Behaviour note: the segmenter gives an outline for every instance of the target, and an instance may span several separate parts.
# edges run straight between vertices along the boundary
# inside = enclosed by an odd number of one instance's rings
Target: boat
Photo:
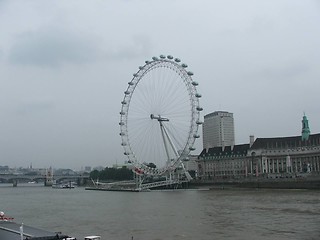
[[[4,214],[4,212],[0,212],[0,239],[3,240],[59,240],[76,240],[76,238],[56,232],[48,231],[18,223],[14,222],[12,217],[9,217]],[[83,238],[85,240],[101,240],[101,236],[88,236]]]
[[[61,184],[57,183],[53,183],[52,185],[52,188],[69,189],[71,189],[75,188],[75,183],[71,182],[67,182],[69,183],[59,183]]]
[[[86,236],[84,240],[99,240],[102,238],[99,236],[87,236],[87,238]]]

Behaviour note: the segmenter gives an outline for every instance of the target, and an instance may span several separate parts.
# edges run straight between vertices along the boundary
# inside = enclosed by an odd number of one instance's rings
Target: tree
[[[90,173],[90,178],[94,179],[105,180],[119,180],[117,181],[126,180],[131,180],[133,179],[133,175],[131,170],[125,167],[123,167],[119,169],[114,168],[110,168],[106,167],[105,169],[101,171],[95,170]]]
[[[94,170],[90,172],[90,178],[93,179],[98,179],[99,177],[100,172],[98,170]]]

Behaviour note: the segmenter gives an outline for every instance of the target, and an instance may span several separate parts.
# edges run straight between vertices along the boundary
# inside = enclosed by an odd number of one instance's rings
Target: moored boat
[[[63,183],[57,184],[59,183],[54,183],[52,184],[52,188],[68,189],[72,189],[75,188],[75,183],[71,182],[67,182],[69,183]]]

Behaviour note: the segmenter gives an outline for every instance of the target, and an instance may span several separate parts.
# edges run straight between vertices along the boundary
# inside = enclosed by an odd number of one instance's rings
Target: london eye
[[[176,168],[183,167],[183,161],[186,161],[191,151],[195,150],[194,145],[195,140],[199,137],[198,132],[198,128],[201,123],[200,118],[200,113],[202,109],[199,104],[199,99],[201,96],[197,91],[198,82],[193,80],[193,72],[187,70],[188,65],[180,62],[181,60],[170,55],[166,56],[160,54],[160,57],[154,57],[150,60],[145,61],[144,65],[139,67],[138,71],[134,74],[125,91],[123,99],[121,103],[120,120],[119,124],[120,128],[121,144],[124,150],[124,155],[128,156],[128,160],[133,166],[133,171],[138,175],[166,175],[173,172]]]

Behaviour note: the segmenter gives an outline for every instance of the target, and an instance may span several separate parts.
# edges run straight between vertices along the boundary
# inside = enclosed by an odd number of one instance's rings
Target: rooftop
[[[250,144],[239,144],[241,145],[227,146],[223,148],[221,147],[217,147],[209,148],[208,151],[205,149],[200,153],[199,157],[212,156],[229,156],[234,155],[232,156],[246,155],[250,147]]]
[[[308,140],[302,140],[301,136],[282,137],[268,138],[257,138],[253,144],[251,148],[252,149],[263,149],[261,148],[267,149],[288,148],[292,148],[304,146],[311,146],[320,145],[320,133],[316,134],[310,134]]]

